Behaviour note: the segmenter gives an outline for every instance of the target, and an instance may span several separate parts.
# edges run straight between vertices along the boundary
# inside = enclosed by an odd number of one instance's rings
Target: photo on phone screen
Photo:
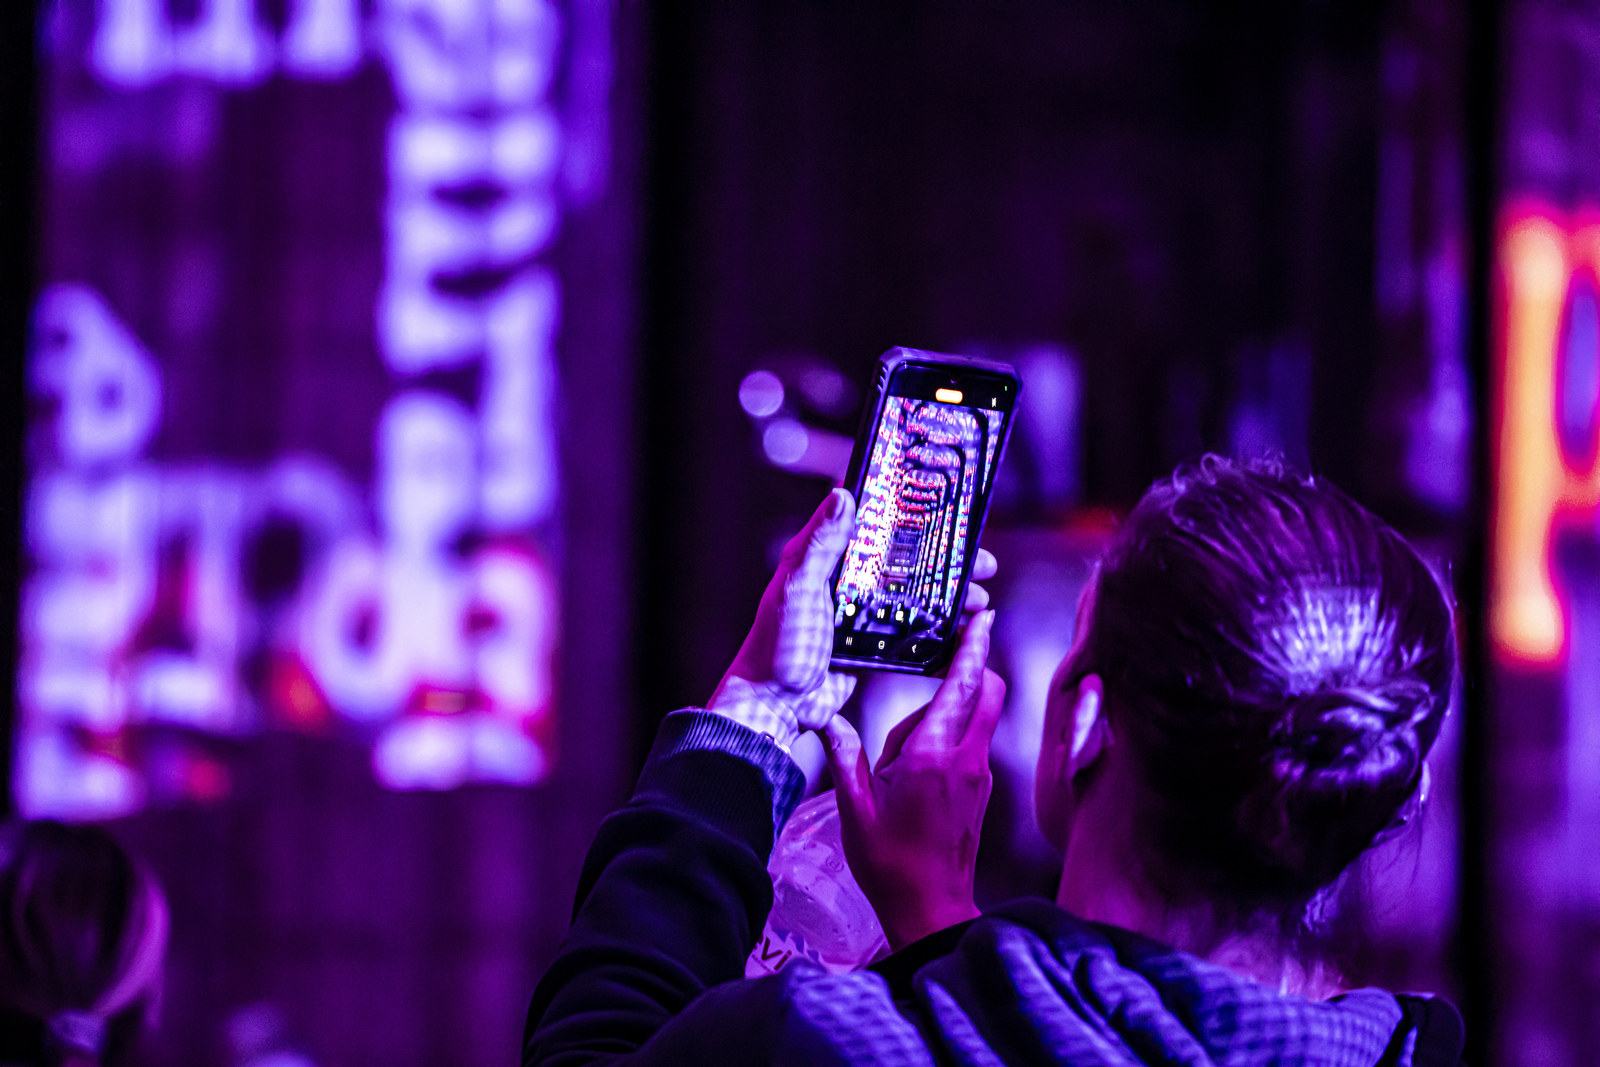
[[[949,369],[900,366],[893,373],[875,425],[860,482],[856,532],[841,562],[835,590],[835,657],[912,670],[938,666],[955,631],[970,568],[1016,392],[1015,378],[975,373],[952,374]]]

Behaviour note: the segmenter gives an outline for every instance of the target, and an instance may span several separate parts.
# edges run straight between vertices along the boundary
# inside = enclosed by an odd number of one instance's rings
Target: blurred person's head
[[[153,876],[101,828],[40,820],[0,826],[0,1035],[0,1062],[32,1064],[116,1064],[124,1061],[141,1031],[151,1022],[159,995],[168,921],[164,898]]]
[[[1044,834],[1066,854],[1061,902],[1094,894],[1074,881],[1075,849],[1083,867],[1116,868],[1143,898],[1127,906],[1142,915],[1169,913],[1177,929],[1161,931],[1204,954],[1241,935],[1271,940],[1290,956],[1305,950],[1326,892],[1364,851],[1416,814],[1425,788],[1425,760],[1449,704],[1456,665],[1452,608],[1432,571],[1401,536],[1329,483],[1266,460],[1245,464],[1209,457],[1147,491],[1108,546],[1080,605],[1074,645],[1053,680],[1036,783],[1036,808]]]

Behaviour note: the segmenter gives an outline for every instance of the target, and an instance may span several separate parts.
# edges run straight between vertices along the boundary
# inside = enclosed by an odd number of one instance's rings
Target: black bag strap
[[[1465,1036],[1464,1023],[1458,1011],[1449,1001],[1434,996],[1411,994],[1395,994],[1404,1017],[1377,1067],[1398,1067],[1410,1033],[1417,1034],[1411,1063],[1413,1067],[1461,1067]]]

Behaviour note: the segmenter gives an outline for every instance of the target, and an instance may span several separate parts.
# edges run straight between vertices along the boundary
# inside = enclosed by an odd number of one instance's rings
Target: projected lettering
[[[380,779],[395,787],[448,787],[470,779],[531,783],[546,772],[549,704],[555,645],[556,588],[530,544],[515,538],[461,566],[452,559],[451,543],[469,525],[509,536],[549,519],[558,493],[552,411],[558,290],[555,275],[536,261],[555,233],[558,213],[554,184],[562,131],[544,98],[553,74],[559,24],[555,10],[539,0],[500,0],[494,3],[393,0],[382,11],[381,36],[401,105],[389,137],[388,269],[376,316],[378,334],[390,369],[404,375],[476,362],[481,366],[481,394],[476,415],[440,397],[403,392],[383,414],[379,496],[384,532],[382,545],[353,544],[337,554],[313,616],[327,621],[306,631],[307,658],[336,705],[361,718],[405,712],[379,739],[373,761]],[[365,641],[350,638],[363,616],[373,619]]]
[[[1553,575],[1551,555],[1554,533],[1563,525],[1593,530],[1600,497],[1600,467],[1595,461],[1600,434],[1600,332],[1596,323],[1596,278],[1600,273],[1600,223],[1571,224],[1544,209],[1526,208],[1513,212],[1499,239],[1499,260],[1503,276],[1502,335],[1498,381],[1497,504],[1494,516],[1492,635],[1502,654],[1534,663],[1553,663],[1565,655],[1567,638],[1562,599]]]
[[[218,797],[229,791],[229,769],[188,739],[241,736],[271,725],[321,731],[343,720],[373,730],[373,773],[393,788],[447,788],[471,781],[535,783],[551,766],[559,588],[545,549],[560,497],[554,433],[560,280],[543,258],[560,224],[558,173],[568,136],[548,97],[562,45],[562,18],[543,0],[288,0],[272,22],[253,0],[202,0],[181,10],[163,0],[101,0],[80,61],[115,94],[133,94],[177,75],[232,93],[274,76],[326,81],[351,76],[370,55],[386,62],[398,105],[388,127],[381,279],[370,320],[394,390],[371,429],[375,473],[370,491],[323,457],[289,452],[265,463],[156,461],[148,449],[164,423],[193,413],[163,409],[163,352],[150,347],[92,287],[52,284],[38,298],[29,384],[43,414],[30,427],[33,462],[26,520],[30,570],[24,594],[17,796],[25,813],[87,819],[125,814],[147,803]]]
[[[179,26],[172,18],[167,0],[101,0],[100,18],[91,53],[94,70],[109,83],[129,88],[143,87],[175,75],[197,76],[232,85],[250,85],[278,70],[295,77],[334,78],[348,74],[362,59],[361,0],[288,0],[288,22],[281,35],[275,35],[265,23],[253,0],[198,0],[194,18]]]
[[[272,515],[291,518],[298,527],[326,537],[348,525],[355,510],[353,491],[329,466],[301,457],[286,457],[264,471],[247,472],[212,466],[161,467],[142,455],[161,418],[161,378],[154,359],[94,292],[78,286],[56,286],[42,294],[35,316],[35,345],[30,358],[31,389],[55,411],[51,419],[35,427],[37,462],[29,493],[27,537],[34,569],[25,590],[19,692],[25,714],[19,733],[19,797],[30,812],[88,817],[123,814],[143,804],[146,786],[126,734],[130,724],[158,722],[229,735],[253,728],[257,718],[240,690],[238,665],[243,633],[252,625],[239,582],[242,545]]]

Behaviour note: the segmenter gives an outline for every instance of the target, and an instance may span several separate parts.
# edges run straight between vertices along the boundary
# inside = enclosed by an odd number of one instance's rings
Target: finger
[[[928,710],[928,705],[923,705],[898,723],[889,731],[875,768],[875,772],[882,770],[898,756],[906,739],[924,719]]]
[[[806,694],[822,685],[831,656],[834,603],[828,586],[832,570],[846,547],[854,527],[854,502],[848,490],[834,489],[805,528],[785,549],[788,554],[799,544],[801,556],[788,555],[778,572],[785,577],[779,594],[776,631],[773,645],[772,678],[780,685],[796,694]],[[826,712],[809,725],[820,726],[831,712]]]
[[[780,555],[780,559],[787,562],[796,561],[801,557],[813,533],[827,521],[829,511],[834,505],[834,490],[830,492],[819,504],[802,528],[787,541]]]
[[[1007,687],[1005,682],[998,674],[985,668],[982,675],[980,694],[967,728],[960,742],[960,747],[987,761],[988,750],[994,733],[1003,711]]]
[[[835,672],[828,672],[821,685],[803,697],[796,709],[797,721],[801,729],[823,729],[844,705],[853,693],[857,680],[854,675]]]
[[[854,499],[848,490],[836,486],[819,504],[802,528],[786,542],[780,556],[781,561],[793,567],[802,559],[820,531],[839,519],[839,509],[847,505],[852,523],[854,518]]]
[[[977,614],[966,627],[954,658],[943,681],[930,704],[925,722],[912,741],[916,748],[926,751],[946,751],[954,747],[965,733],[968,722],[980,696],[994,616],[993,610]]]
[[[859,734],[844,717],[835,715],[820,733],[831,770],[841,815],[858,823],[871,812],[870,777],[871,773]]]
[[[980,548],[976,555],[971,577],[979,581],[994,577],[998,571],[998,563],[996,557],[986,549]]]
[[[803,548],[803,552],[798,568],[798,577],[809,586],[823,588],[847,546],[855,527],[855,501],[848,490],[837,488],[832,490],[820,509],[824,519],[812,528]]]
[[[969,615],[985,609],[989,606],[990,600],[989,594],[983,586],[974,583],[969,585],[966,599],[963,606],[963,611]]]

